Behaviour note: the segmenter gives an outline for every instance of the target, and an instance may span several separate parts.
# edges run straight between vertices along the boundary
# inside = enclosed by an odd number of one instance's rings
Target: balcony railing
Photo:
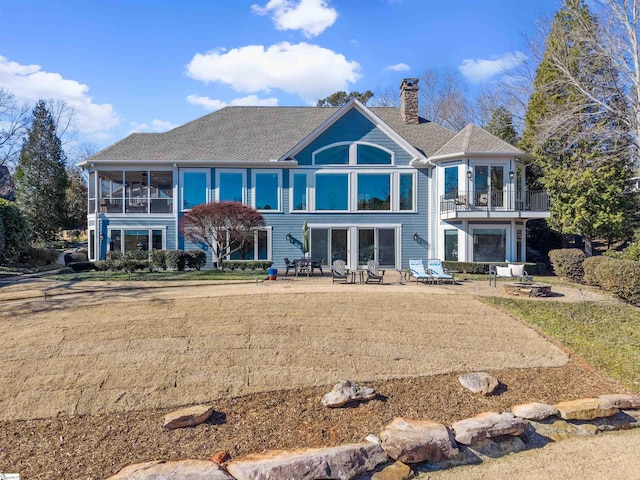
[[[525,191],[521,192],[503,191],[486,191],[459,192],[441,196],[440,203],[440,215],[446,215],[456,212],[491,211],[538,212],[545,212],[550,210],[550,199],[547,191]]]
[[[173,213],[173,199],[169,198],[158,199],[154,198],[150,199],[137,197],[128,197],[124,199],[120,198],[104,198],[100,200],[100,213]]]

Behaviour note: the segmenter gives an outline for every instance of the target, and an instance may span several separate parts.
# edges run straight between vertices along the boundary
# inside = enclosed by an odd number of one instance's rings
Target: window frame
[[[251,179],[252,183],[251,190],[252,207],[258,211],[266,213],[275,212],[279,213],[282,212],[282,198],[283,180],[282,169],[253,169],[251,173]],[[265,209],[257,209],[256,204],[256,198],[257,184],[256,177],[261,174],[276,174],[277,176],[277,208]]]
[[[124,254],[125,252],[124,248],[125,242],[125,231],[141,230],[142,231],[146,230],[148,233],[148,244],[151,248],[153,244],[153,230],[160,230],[162,233],[162,250],[166,250],[167,240],[167,226],[165,225],[156,226],[142,225],[123,225],[119,226],[109,226],[107,232],[107,238],[105,239],[107,255],[111,250],[112,231],[121,231],[120,244],[120,252]],[[146,250],[147,252],[151,252],[153,250]]]

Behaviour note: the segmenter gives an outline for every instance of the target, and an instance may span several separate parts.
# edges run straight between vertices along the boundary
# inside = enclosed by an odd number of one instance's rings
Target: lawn
[[[609,376],[634,392],[640,392],[640,312],[637,308],[619,303],[600,303],[588,302],[576,303],[544,302],[492,297],[482,297],[481,301],[509,312],[546,335],[557,339],[566,347],[604,374]]]
[[[53,280],[68,281],[97,281],[101,280],[108,281],[178,281],[182,280],[186,281],[201,280],[252,280],[256,278],[261,279],[267,278],[267,271],[261,270],[235,270],[231,271],[209,270],[190,270],[186,271],[158,271],[152,272],[144,271],[129,273],[122,271],[115,272],[111,271],[95,272],[97,271],[81,272],[75,272],[50,275],[47,277]]]

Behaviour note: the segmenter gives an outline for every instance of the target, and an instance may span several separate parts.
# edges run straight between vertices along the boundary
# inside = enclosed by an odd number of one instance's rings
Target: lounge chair
[[[429,269],[430,273],[437,283],[448,281],[455,285],[455,277],[445,272],[441,260],[437,259],[429,259],[427,262],[427,268]]]
[[[426,284],[427,282],[430,283],[434,280],[433,276],[425,271],[424,265],[421,259],[409,259],[410,277],[414,277],[416,280],[416,284],[421,281]]]
[[[379,265],[377,260],[369,260],[367,264],[367,272],[366,270],[367,277],[366,282],[367,284],[372,283],[382,284],[383,282],[384,270],[379,270]]]
[[[295,262],[290,261],[288,258],[284,258],[285,265],[286,267],[285,276],[287,276],[289,271],[289,270],[293,270],[295,275],[296,270],[296,266]]]
[[[348,283],[348,276],[345,263],[343,260],[334,260],[331,270],[332,274],[332,282],[334,283],[337,281],[344,283]]]
[[[489,270],[490,278],[489,276],[490,286],[493,281],[493,286],[497,286],[497,278],[519,278],[521,282],[526,283],[533,282],[533,277],[528,274],[524,269],[524,265],[510,264],[506,266],[502,266],[494,264],[489,264]]]

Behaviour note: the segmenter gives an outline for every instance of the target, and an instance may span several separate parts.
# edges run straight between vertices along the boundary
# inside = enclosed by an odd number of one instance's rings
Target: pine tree
[[[65,197],[68,180],[65,165],[66,158],[61,146],[61,142],[56,133],[55,122],[44,101],[39,101],[32,112],[33,118],[22,147],[15,175],[16,183],[16,201],[31,226],[33,240],[37,242],[45,242],[54,239],[57,233],[64,225],[66,208]]]
[[[545,44],[545,51],[534,80],[534,92],[530,99],[525,119],[525,129],[521,146],[533,153],[541,173],[540,181],[552,196],[551,225],[561,233],[582,235],[585,245],[585,254],[592,255],[592,238],[597,235],[609,235],[624,228],[627,211],[627,185],[631,172],[629,131],[606,105],[615,105],[618,110],[622,101],[616,86],[616,73],[609,58],[596,50],[588,40],[587,30],[597,31],[597,23],[582,0],[566,0],[555,17]],[[577,77],[583,85],[588,85],[588,90],[574,86]],[[594,102],[590,95],[597,95],[603,102]]]
[[[513,123],[513,116],[503,105],[494,110],[490,120],[486,127],[487,131],[507,142],[514,145],[518,142],[519,138]]]

